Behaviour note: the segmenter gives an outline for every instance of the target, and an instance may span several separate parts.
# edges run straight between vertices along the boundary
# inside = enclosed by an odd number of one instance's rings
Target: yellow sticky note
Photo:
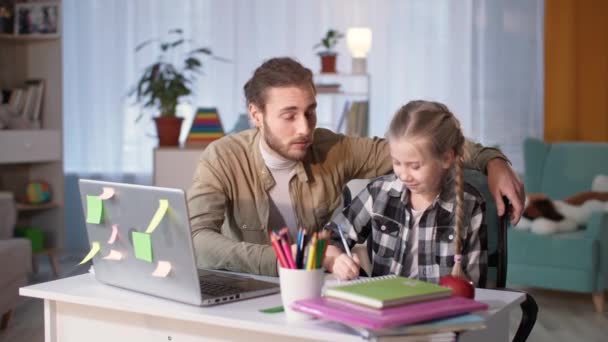
[[[90,251],[79,264],[80,265],[85,263],[90,260],[98,253],[100,249],[100,245],[99,242],[95,241],[91,243],[91,249]]]
[[[103,204],[101,199],[99,196],[87,195],[87,215],[86,222],[94,224],[100,224],[102,220],[103,208]]]
[[[152,262],[152,251],[151,238],[150,234],[134,231],[133,230],[132,235],[133,244],[136,258],[145,261]]]
[[[157,267],[153,273],[151,274],[155,277],[165,277],[169,274],[171,270],[171,266],[170,262],[166,261],[159,261]]]
[[[159,202],[159,206],[152,219],[148,227],[145,232],[149,234],[153,232],[157,227],[166,213],[169,205],[168,200],[164,199],[160,199]]]

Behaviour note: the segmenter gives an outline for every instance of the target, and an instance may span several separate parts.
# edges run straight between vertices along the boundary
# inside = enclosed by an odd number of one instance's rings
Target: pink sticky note
[[[103,187],[103,191],[101,195],[99,196],[102,200],[106,200],[112,198],[115,192],[113,188],[107,187]]]
[[[110,237],[108,241],[109,244],[113,244],[117,238],[118,236],[118,231],[117,229],[118,225],[117,224],[113,224],[112,227],[112,232]]]
[[[107,260],[121,260],[123,257],[122,253],[115,250],[111,250],[109,255],[108,255],[102,258],[104,259]]]
[[[157,268],[155,270],[152,274],[153,276],[158,277],[165,277],[169,274],[171,270],[171,266],[170,262],[166,261],[159,261],[158,264]]]

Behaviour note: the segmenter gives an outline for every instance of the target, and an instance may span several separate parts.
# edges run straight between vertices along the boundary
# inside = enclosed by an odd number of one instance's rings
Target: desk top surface
[[[185,304],[103,284],[97,281],[92,273],[77,276],[20,288],[20,295],[25,296],[69,303],[169,318],[244,329],[269,333],[279,333],[286,336],[315,338],[321,340],[350,340],[360,340],[360,337],[348,328],[336,323],[315,320],[288,323],[284,313],[269,314],[261,313],[260,310],[282,305],[280,294],[272,295],[209,307],[201,307]],[[491,307],[485,315],[488,317],[505,310],[511,310],[525,299],[524,294],[519,292],[476,289],[476,299],[486,303]],[[286,325],[290,329],[283,329]]]

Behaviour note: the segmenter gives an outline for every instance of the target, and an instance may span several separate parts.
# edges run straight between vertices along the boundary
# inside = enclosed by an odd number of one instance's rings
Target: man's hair
[[[267,92],[270,88],[295,86],[300,87],[310,87],[315,91],[313,80],[313,73],[294,59],[285,57],[273,58],[264,62],[261,66],[257,68],[251,78],[244,86],[244,92],[247,104],[253,104],[264,111],[267,98]]]

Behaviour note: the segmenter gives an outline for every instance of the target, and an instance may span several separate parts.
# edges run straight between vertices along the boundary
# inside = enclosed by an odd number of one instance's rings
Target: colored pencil
[[[309,270],[313,270],[316,265],[315,264],[316,251],[317,237],[317,232],[313,233],[312,238],[310,244],[306,269]]]
[[[272,244],[278,259],[280,265],[284,268],[288,268],[289,266],[282,251],[278,241],[275,236],[271,233],[270,235],[271,241]]]
[[[285,255],[287,263],[291,269],[295,269],[297,268],[293,259],[293,256],[291,250],[291,246],[289,242],[289,239],[287,230],[285,228],[285,231],[281,230],[280,239],[280,243],[283,249],[283,251]]]

